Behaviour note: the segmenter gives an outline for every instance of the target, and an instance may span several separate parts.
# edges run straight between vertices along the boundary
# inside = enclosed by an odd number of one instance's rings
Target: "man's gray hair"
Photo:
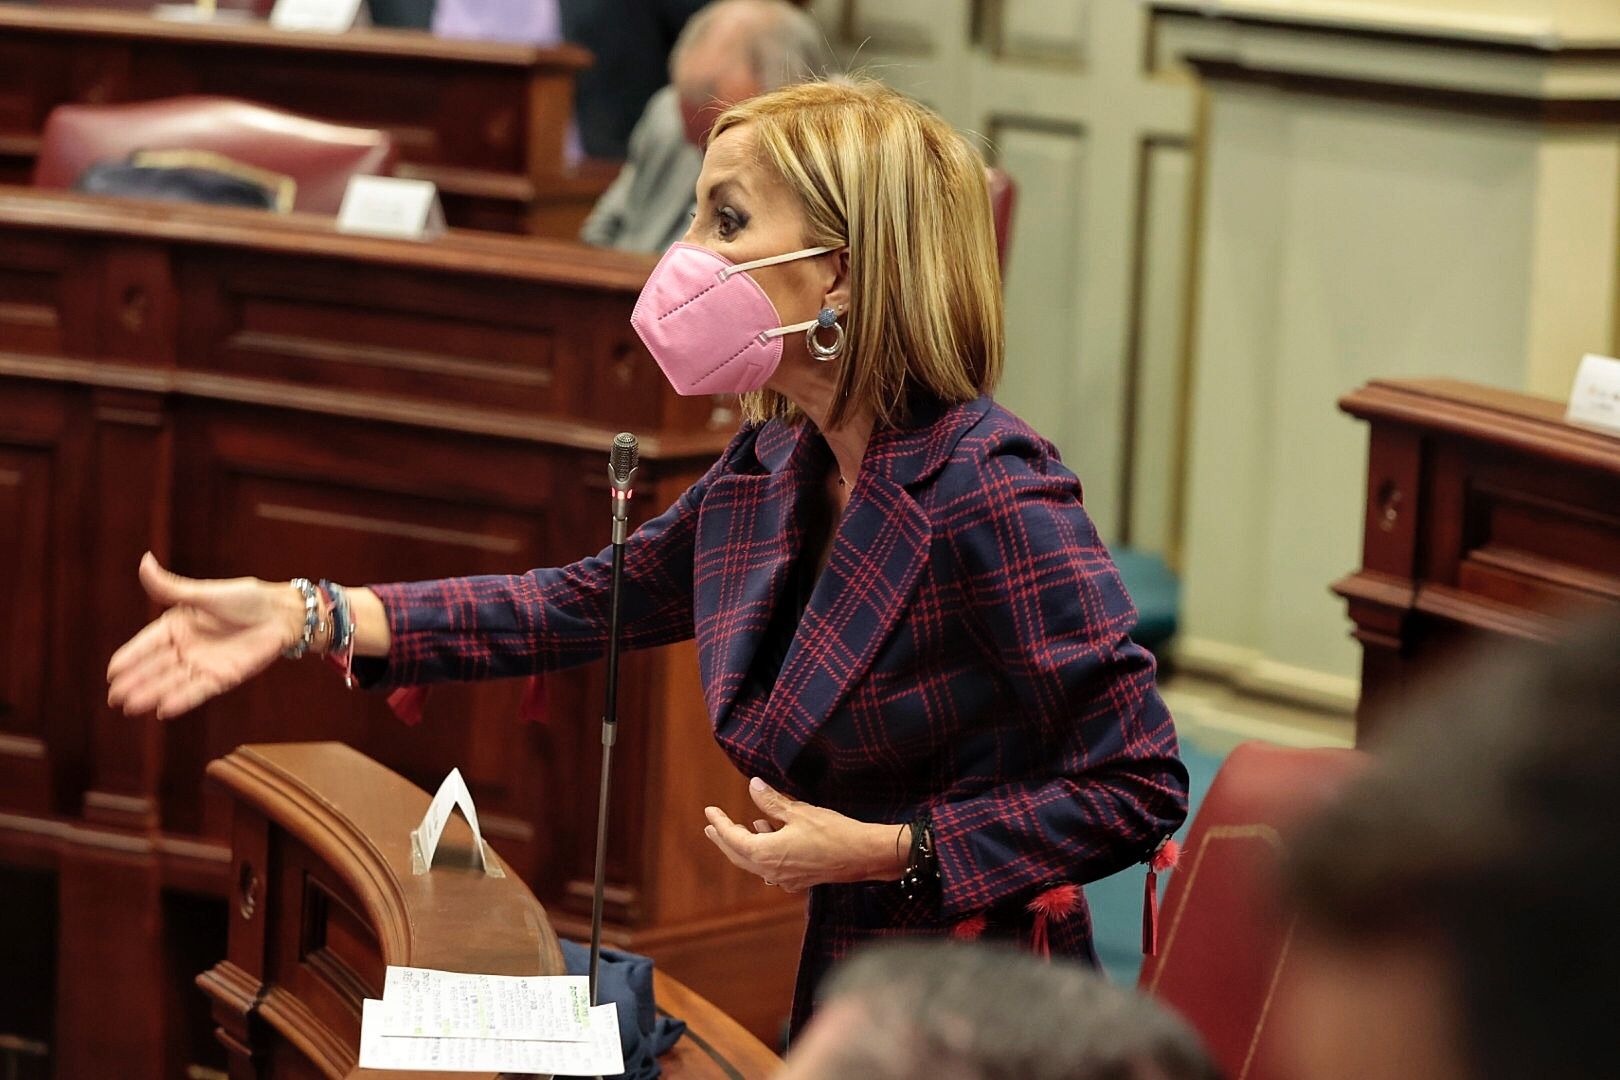
[[[866,1033],[841,1049],[834,1069],[838,1074],[880,1080],[1214,1080],[1220,1076],[1196,1036],[1179,1018],[1154,1000],[1108,982],[1100,973],[1069,961],[1047,962],[1011,948],[949,940],[886,942],[860,952],[829,976],[820,1005],[840,1000],[858,1006]]]
[[[758,17],[758,28],[748,43],[748,60],[755,76],[764,91],[837,73],[838,64],[825,35],[812,16],[787,0],[714,0],[689,18],[671,51],[669,63],[672,74],[681,55],[712,29],[718,20],[726,16],[747,13]]]

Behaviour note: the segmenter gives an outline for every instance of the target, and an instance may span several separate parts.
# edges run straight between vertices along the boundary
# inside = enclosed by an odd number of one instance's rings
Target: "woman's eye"
[[[717,226],[719,234],[722,238],[728,238],[743,227],[746,221],[743,217],[730,207],[722,207],[717,214]]]

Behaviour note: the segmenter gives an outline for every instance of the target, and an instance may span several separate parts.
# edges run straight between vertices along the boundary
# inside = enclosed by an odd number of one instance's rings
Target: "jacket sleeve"
[[[1038,764],[996,786],[961,796],[948,792],[929,807],[940,867],[942,914],[952,918],[1028,894],[1049,883],[1093,881],[1141,860],[1186,818],[1187,773],[1179,759],[1172,720],[1155,687],[1153,657],[1129,638],[1136,614],[1110,558],[1080,502],[1078,481],[1043,451],[993,455],[952,539],[969,604],[968,625],[999,664],[1015,699],[1006,703],[1033,749],[1024,759]]]
[[[387,614],[391,643],[386,661],[357,662],[356,671],[365,687],[385,688],[530,675],[598,660],[606,653],[612,549],[563,567],[538,569],[517,576],[483,576],[372,586]],[[648,648],[693,637],[693,549],[699,506],[709,484],[724,471],[730,448],[710,470],[659,516],[642,525],[626,539],[621,607],[621,646],[626,649]]]

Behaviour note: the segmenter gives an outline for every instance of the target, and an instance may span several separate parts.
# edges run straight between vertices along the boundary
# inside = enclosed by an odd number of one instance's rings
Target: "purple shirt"
[[[432,20],[432,32],[436,35],[451,38],[484,40],[543,46],[558,44],[562,39],[558,0],[438,0]]]

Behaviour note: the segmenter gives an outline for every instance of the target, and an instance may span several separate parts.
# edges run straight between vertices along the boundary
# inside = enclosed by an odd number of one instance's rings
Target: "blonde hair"
[[[848,246],[851,298],[834,402],[826,426],[836,428],[857,405],[870,408],[880,428],[903,422],[910,395],[918,391],[948,403],[968,401],[995,388],[1003,363],[1003,310],[994,232],[982,158],[943,119],[913,100],[868,79],[797,84],[742,102],[720,115],[712,135],[750,124],[759,153],[801,199],[807,218],[806,245]],[[742,396],[744,419],[758,423],[774,417],[799,420],[798,409],[775,391],[763,390]]]

